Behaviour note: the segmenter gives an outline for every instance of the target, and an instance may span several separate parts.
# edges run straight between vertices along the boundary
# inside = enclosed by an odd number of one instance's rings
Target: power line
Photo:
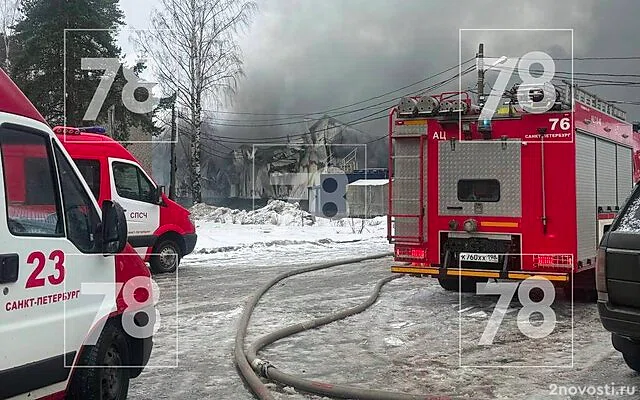
[[[640,101],[632,101],[614,100],[610,100],[607,102],[609,102],[617,104],[622,104],[629,105],[640,106]]]
[[[365,145],[368,144],[376,142],[386,138],[390,135],[388,133],[385,135],[377,138],[364,143]]]
[[[467,60],[461,63],[446,69],[440,72],[417,81],[394,90],[386,92],[382,94],[343,106],[332,108],[322,111],[306,113],[282,114],[272,114],[275,115],[289,115],[285,118],[281,118],[265,119],[261,121],[265,121],[290,120],[291,119],[308,117],[314,115],[322,115],[327,114],[379,99],[404,90],[422,83],[465,65],[474,60],[475,57]],[[373,105],[353,110],[348,111],[335,115],[340,116],[367,109],[377,105]],[[272,115],[268,113],[264,114],[226,112],[217,111],[218,113],[246,115]],[[299,121],[295,122],[283,123],[281,125],[285,125],[305,122],[307,121]],[[215,120],[224,121],[225,119],[207,117],[210,120]],[[232,126],[234,125],[217,124],[221,126]],[[251,120],[258,123],[261,120]],[[267,126],[277,125],[281,124],[270,124]],[[211,110],[206,110],[204,111],[216,112]],[[238,121],[237,119],[233,120],[226,120],[231,121]],[[251,125],[255,127],[259,125]],[[398,99],[399,97],[393,98]]]
[[[580,57],[566,58],[560,57],[556,58],[552,57],[553,61],[598,61],[621,60],[640,60],[640,56],[624,56],[610,57],[600,56],[598,57]],[[535,61],[547,61],[547,59],[535,59],[527,58],[528,60]],[[485,58],[492,58],[496,59],[500,57],[490,56],[486,56],[485,54]]]
[[[247,128],[270,127],[292,125],[299,124],[308,121],[298,121],[267,124],[228,124],[215,122],[215,119],[205,119],[208,121],[213,121],[212,124],[218,126]],[[357,109],[347,111],[330,116],[333,118],[371,109],[383,105],[390,104],[397,101],[404,96],[400,96]],[[452,81],[458,77],[458,74],[457,74],[445,80],[425,88],[422,88],[403,95],[408,96],[434,89]],[[465,75],[475,69],[475,65],[464,70],[461,75]],[[445,72],[458,67],[459,66],[455,66],[435,75],[431,76],[434,77],[440,75]],[[230,137],[219,136],[218,137],[228,138]]]
[[[291,134],[284,136],[280,136],[276,137],[251,139],[251,138],[239,140],[232,137],[221,136],[217,135],[218,140],[222,142],[233,143],[245,143],[268,142],[272,140],[279,140],[305,136],[309,133],[305,132],[300,134]],[[388,107],[385,107],[365,116],[356,119],[342,124],[350,128],[353,125],[379,120],[383,118],[387,118]],[[422,88],[407,95],[415,94],[416,92],[432,90],[439,88],[456,79],[459,74],[456,74],[451,77],[425,88]],[[464,75],[474,70],[475,66],[468,69],[461,74]],[[372,118],[368,118],[383,112],[386,114],[384,115]],[[378,103],[381,104],[388,103],[389,101]],[[269,144],[267,143],[259,143],[262,144]]]
[[[552,74],[544,70],[536,69],[516,68],[518,67],[512,68],[500,66],[496,66],[491,69],[503,71],[526,72],[540,74],[537,78],[545,77],[550,78],[554,78],[558,75],[563,75],[562,78],[569,78],[573,77],[574,80],[591,81],[600,82],[634,84],[639,82],[627,81],[605,80],[606,79],[586,78],[582,77],[579,75],[610,77],[623,77],[640,78],[640,74],[626,74],[604,73],[577,72],[565,71],[556,71]]]
[[[327,113],[340,109],[345,108],[378,98],[382,97],[387,94],[383,94],[378,96],[355,103],[319,112],[297,113],[259,113],[235,111],[226,111],[204,110],[219,113],[217,114],[240,115],[265,116],[274,116],[278,117],[282,116],[287,117],[296,117],[300,118],[315,115]],[[603,57],[585,57],[563,58],[553,58],[553,60],[562,61],[598,61],[621,60],[640,60],[640,56],[607,57],[601,56]],[[405,86],[405,88],[424,82],[426,78],[424,79]],[[463,65],[475,59],[475,57],[465,61],[460,65]],[[386,93],[388,94],[403,90],[402,88]],[[532,59],[532,61],[545,61],[541,59]],[[485,56],[485,58],[489,58],[491,56]],[[491,57],[495,59],[499,57]]]
[[[309,132],[305,132],[298,134],[291,134],[282,136],[255,138],[245,138],[241,139],[227,136],[214,135],[219,142],[232,143],[255,143],[260,142],[260,144],[267,144],[275,140],[280,140],[293,138],[307,136]],[[383,118],[387,118],[388,107],[385,107],[367,115],[342,124],[348,128],[354,125],[378,120]],[[438,88],[457,78],[459,74],[455,74],[454,76],[437,83],[429,87],[420,89],[411,93],[415,93],[419,91],[430,90]],[[385,115],[373,118],[371,118],[372,116],[385,112]],[[468,68],[463,74],[463,75],[470,72],[475,68]],[[378,104],[388,103],[389,101]]]
[[[574,72],[573,77],[575,81],[592,83],[597,82],[605,84],[604,86],[610,85],[615,86],[628,86],[639,85],[640,81],[636,82],[630,81],[619,81],[600,79],[581,78],[579,75],[592,76],[621,77],[640,78],[640,74],[624,74],[604,73]],[[229,124],[223,122],[243,122],[243,120],[235,119],[213,118],[204,118],[208,121],[214,121],[213,123],[218,126],[237,127],[267,127],[293,125],[307,122],[309,121],[296,121],[280,123],[262,124]],[[378,103],[369,106],[340,113],[331,117],[337,117],[365,110],[375,107],[383,103]],[[285,118],[263,119],[253,119],[247,122],[290,120],[298,117],[287,117]],[[555,74],[564,75],[559,78],[572,78],[571,72],[561,71],[556,71]],[[530,72],[543,73],[543,71],[537,70],[530,70]],[[392,100],[388,100],[384,102],[385,103],[397,100],[397,97]],[[507,70],[509,68],[497,67],[497,69]],[[597,85],[588,85],[591,86],[599,86]],[[223,123],[217,122],[222,121]]]

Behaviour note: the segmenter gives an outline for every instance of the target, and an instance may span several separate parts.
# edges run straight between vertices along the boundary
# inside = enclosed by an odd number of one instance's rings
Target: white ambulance
[[[155,297],[149,270],[127,241],[126,219],[122,207],[111,201],[104,201],[101,209],[91,193],[89,187],[60,141],[39,113],[0,68],[0,343],[4,344],[0,356],[0,399],[126,399],[130,378],[137,377],[146,365],[150,356],[156,318]]]

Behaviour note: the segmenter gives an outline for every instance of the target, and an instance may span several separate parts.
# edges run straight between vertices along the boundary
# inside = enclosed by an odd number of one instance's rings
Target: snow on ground
[[[325,260],[328,253],[356,247],[362,250],[368,249],[374,252],[382,252],[391,250],[386,238],[387,232],[386,216],[368,219],[348,218],[333,220],[322,218],[315,218],[295,204],[275,200],[262,208],[250,211],[211,206],[200,204],[193,207],[191,211],[196,223],[198,239],[194,252],[188,258],[198,259],[205,255],[213,255],[220,260],[240,257],[277,258],[284,247],[295,253],[306,254],[304,261]]]
[[[580,396],[572,393],[588,387],[607,385],[640,387],[640,377],[625,366],[620,355],[612,348],[609,335],[602,327],[594,304],[571,303],[559,294],[551,307],[557,320],[554,329],[546,338],[534,339],[524,336],[519,326],[524,316],[521,303],[514,299],[506,311],[491,346],[478,343],[495,310],[497,297],[446,292],[432,279],[406,276],[386,285],[378,302],[362,314],[282,340],[259,353],[282,370],[325,381],[413,393],[425,393],[450,398],[481,399],[620,399],[634,396]],[[307,214],[290,204],[274,202],[263,209],[250,212],[203,206],[194,209],[199,237],[195,253],[184,258],[176,275],[159,275],[156,279],[160,287],[160,328],[156,335],[149,367],[131,383],[130,398],[134,400],[179,399],[192,400],[205,398],[239,400],[253,400],[235,369],[233,361],[234,336],[238,320],[248,297],[265,282],[280,273],[311,263],[381,253],[391,249],[386,240],[386,222],[384,218],[363,221],[317,219],[313,225],[305,221]],[[320,316],[358,303],[368,296],[378,279],[388,276],[392,258],[388,257],[293,277],[280,283],[267,293],[255,311],[248,333],[247,343],[280,327]],[[277,400],[303,400],[320,398],[268,384]],[[558,387],[569,391],[569,395],[554,391]],[[352,229],[352,222],[364,229]]]
[[[559,295],[552,308],[558,317],[556,330],[546,339],[529,339],[517,327],[518,313],[523,307],[516,301],[512,302],[492,346],[481,346],[478,342],[496,305],[497,297],[445,292],[434,279],[403,277],[386,285],[378,302],[362,314],[279,341],[261,352],[260,356],[285,371],[323,381],[438,396],[442,399],[523,399],[530,400],[621,399],[633,396],[576,396],[554,395],[554,386],[572,388],[615,383],[618,387],[640,384],[640,378],[624,365],[619,354],[612,349],[609,335],[602,327],[594,304],[570,304]],[[256,398],[249,393],[234,367],[233,354],[234,337],[238,320],[246,301],[262,284],[278,274],[305,264],[303,255],[288,251],[294,246],[284,246],[278,262],[239,258],[230,263],[214,259],[215,253],[199,259],[185,259],[179,270],[179,276],[159,275],[161,327],[155,337],[150,366],[131,383],[130,400],[181,399],[187,400],[206,399],[250,400]],[[255,311],[249,330],[247,344],[283,326],[321,316],[359,303],[367,298],[378,279],[388,276],[391,257],[301,275],[285,280],[268,292]],[[276,400],[315,400],[319,398],[269,384]],[[344,252],[339,258],[354,257]]]

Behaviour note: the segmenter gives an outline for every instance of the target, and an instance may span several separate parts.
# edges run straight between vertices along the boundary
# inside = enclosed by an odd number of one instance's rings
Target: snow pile
[[[198,204],[191,208],[191,212],[193,217],[198,220],[219,223],[226,223],[248,225],[283,225],[288,226],[295,225],[299,226],[304,225],[311,225],[314,219],[308,212],[301,210],[298,203],[293,204],[278,200],[271,200],[265,207],[250,211],[241,210],[224,207],[219,207],[202,204]]]
[[[331,220],[326,218],[316,217],[300,208],[299,203],[289,203],[279,200],[271,200],[265,207],[249,211],[208,205],[201,203],[194,206],[190,209],[193,218],[201,222],[209,222],[227,224],[254,225],[304,226],[319,225],[323,226],[328,225],[339,227],[348,227],[359,231],[365,226],[378,226],[386,223],[386,217],[377,217],[369,219],[351,218],[346,218]]]
[[[221,258],[236,257],[250,257],[263,260],[301,257],[306,260],[314,259],[323,260],[333,257],[337,254],[387,251],[389,247],[387,239],[387,218],[383,216],[369,219],[347,218],[335,220],[313,216],[300,208],[297,203],[289,203],[274,199],[266,207],[249,211],[198,204],[191,208],[192,217],[195,221],[198,238],[193,254],[194,258],[198,255]]]

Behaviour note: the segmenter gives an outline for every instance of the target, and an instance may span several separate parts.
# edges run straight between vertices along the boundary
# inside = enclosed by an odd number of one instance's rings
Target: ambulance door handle
[[[18,281],[18,274],[19,258],[18,254],[12,253],[14,254],[0,254],[0,283],[12,283]]]

